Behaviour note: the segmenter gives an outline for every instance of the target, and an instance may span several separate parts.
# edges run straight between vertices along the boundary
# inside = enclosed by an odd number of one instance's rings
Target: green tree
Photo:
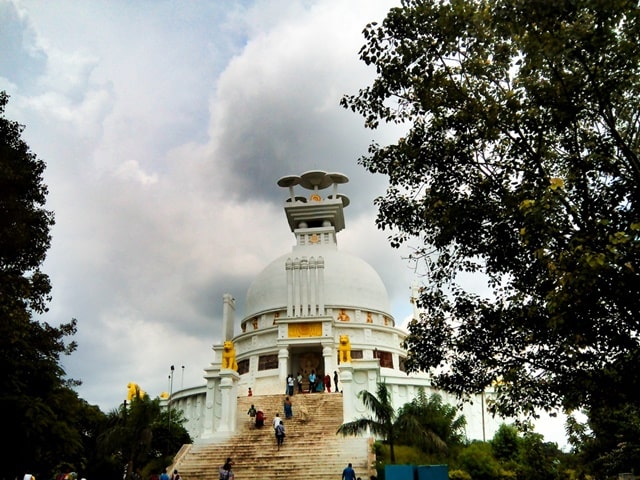
[[[13,121],[6,119],[4,114],[8,99],[6,92],[0,92],[0,336],[2,343],[0,350],[0,363],[4,366],[0,382],[0,408],[5,419],[4,430],[10,440],[4,448],[4,469],[6,478],[20,478],[26,473],[49,477],[61,459],[81,457],[83,448],[82,437],[72,422],[82,405],[72,388],[79,383],[65,377],[65,372],[60,363],[60,356],[72,353],[76,347],[75,342],[65,343],[65,339],[76,333],[76,320],[54,327],[33,317],[46,312],[51,290],[49,279],[40,269],[50,244],[50,228],[54,223],[53,214],[44,208],[47,190],[42,178],[45,165],[21,138],[24,127]]]
[[[415,403],[407,404],[396,413],[385,382],[378,382],[376,396],[364,389],[357,394],[366,408],[371,411],[371,416],[364,417],[342,424],[336,432],[345,436],[351,435],[353,436],[368,432],[384,441],[389,447],[389,455],[391,463],[396,463],[395,446],[399,443],[427,446],[436,451],[447,451],[447,444],[432,427],[437,425],[441,431],[450,434],[449,439],[455,439],[459,428],[454,426],[453,431],[448,431],[434,419],[429,420],[423,417],[427,408],[431,411],[437,410],[434,403],[425,402],[421,403],[419,399]],[[464,423],[464,417],[455,421]]]
[[[540,434],[529,432],[524,434],[522,441],[522,447],[520,453],[520,468],[518,472],[519,478],[526,478],[544,480],[553,480],[559,477],[559,467],[561,463],[560,459],[561,453],[554,443],[547,442],[543,442],[543,436]]]
[[[146,393],[141,395],[138,389],[138,393],[129,404],[125,402],[120,408],[109,412],[106,427],[99,435],[97,445],[101,458],[111,458],[113,464],[119,466],[120,474],[125,471],[127,480],[131,480],[136,472],[142,475],[162,470],[171,463],[173,456],[184,443],[191,443],[191,439],[183,424],[185,420],[180,412],[172,411],[171,416],[161,408],[159,398],[151,400]]]
[[[491,445],[495,458],[502,462],[506,462],[517,459],[522,441],[516,428],[505,424],[501,424],[491,441]]]
[[[498,462],[493,455],[490,444],[485,442],[472,442],[459,455],[457,461],[459,467],[469,474],[473,480],[498,480],[502,478],[502,470]]]
[[[359,391],[358,396],[366,408],[371,411],[372,416],[359,418],[351,422],[347,422],[343,424],[338,428],[337,433],[346,436],[354,436],[369,432],[372,434],[381,438],[389,445],[391,463],[395,463],[395,454],[394,447],[397,435],[395,424],[397,418],[395,410],[392,404],[386,383],[380,381],[377,385],[377,396],[365,390]]]
[[[435,370],[434,385],[463,397],[494,386],[497,398],[488,407],[505,416],[561,407],[568,411],[585,406],[633,402],[640,383],[638,330],[640,319],[640,164],[638,160],[640,96],[640,10],[636,1],[544,0],[533,2],[506,0],[403,1],[400,8],[391,9],[382,23],[366,25],[360,58],[378,72],[373,84],[341,99],[342,105],[364,116],[366,127],[376,128],[381,121],[405,125],[407,134],[392,145],[372,144],[360,163],[371,172],[389,176],[387,195],[377,199],[379,228],[389,230],[392,246],[418,240],[414,257],[425,261],[428,278],[418,303],[429,314],[409,325],[407,370]],[[469,274],[486,279],[487,293],[481,294],[463,284]]]
[[[638,440],[640,436],[640,408],[637,403],[623,405],[616,409],[598,410],[590,410],[586,412],[587,418],[586,423],[580,423],[572,416],[567,420],[568,438],[583,466],[591,473],[599,477],[607,477],[614,476],[621,472],[630,472],[636,470],[640,460],[640,444]]]
[[[408,445],[415,445],[423,451],[431,453],[440,453],[445,452],[451,448],[460,446],[466,441],[465,432],[466,420],[463,415],[458,415],[459,411],[453,406],[443,403],[442,398],[439,394],[432,394],[428,398],[423,388],[419,388],[417,397],[399,409],[397,424],[398,428],[404,430],[404,424],[418,423],[412,429],[420,433],[419,435],[404,435],[400,437],[398,443]]]

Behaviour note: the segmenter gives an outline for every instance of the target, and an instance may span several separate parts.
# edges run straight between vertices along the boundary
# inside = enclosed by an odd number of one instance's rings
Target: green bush
[[[470,473],[473,480],[502,480],[502,470],[499,464],[494,457],[490,445],[482,442],[475,442],[463,449],[458,458],[458,462],[461,468]]]
[[[463,470],[450,470],[448,474],[450,480],[472,480],[472,479],[471,475],[467,472]]]
[[[448,464],[450,459],[445,455],[441,454],[428,453],[421,451],[418,447],[399,445],[394,446],[396,460],[395,464],[402,465],[402,464],[421,465]],[[384,465],[391,464],[390,459],[389,446],[379,441],[374,443],[373,449],[376,456],[376,468],[384,468]]]

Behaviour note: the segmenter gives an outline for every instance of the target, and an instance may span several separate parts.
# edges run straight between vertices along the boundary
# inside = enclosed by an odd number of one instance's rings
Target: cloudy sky
[[[290,250],[294,242],[282,208],[289,192],[275,185],[279,177],[312,170],[339,171],[351,179],[340,190],[352,200],[345,212],[347,229],[338,235],[339,248],[361,256],[378,270],[388,289],[397,323],[411,314],[410,285],[421,269],[407,261],[408,250],[393,250],[375,224],[374,198],[385,192],[385,178],[369,174],[357,162],[371,141],[391,142],[403,133],[389,126],[373,132],[364,128],[362,118],[338,105],[342,95],[355,93],[370,82],[375,73],[357,58],[365,24],[383,19],[387,11],[399,2],[388,0],[272,0],[267,1],[69,0],[0,0],[0,88],[10,95],[6,116],[27,126],[22,137],[46,164],[45,182],[50,189],[47,208],[56,212],[52,243],[44,268],[53,283],[53,300],[45,320],[53,325],[78,319],[77,351],[63,362],[69,376],[82,381],[79,396],[107,411],[117,407],[126,396],[127,383],[135,382],[153,398],[169,388],[170,365],[175,365],[174,389],[203,384],[203,370],[213,359],[211,346],[221,341],[222,295],[229,292],[237,299],[236,326],[243,317],[244,297],[253,277],[275,257]],[[538,430],[551,440],[564,443],[560,421],[542,423]]]

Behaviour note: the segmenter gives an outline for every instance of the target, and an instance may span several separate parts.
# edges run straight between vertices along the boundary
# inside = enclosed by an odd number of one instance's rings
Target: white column
[[[220,370],[219,366],[210,366],[205,370],[206,388],[205,402],[203,416],[202,438],[211,438],[217,429],[215,410],[217,397],[217,393],[220,381],[219,374]]]
[[[223,295],[223,328],[224,340],[232,340],[234,335],[234,328],[235,300],[231,294],[227,293]]]
[[[320,256],[317,263],[318,275],[318,315],[325,315],[324,292],[324,259]]]
[[[300,287],[301,293],[301,316],[305,317],[309,315],[308,288],[308,278],[309,272],[308,265],[308,261],[306,257],[302,257],[301,261],[300,272],[301,283]]]
[[[300,260],[296,257],[293,263],[293,275],[294,297],[294,316],[300,316]]]
[[[344,419],[344,423],[353,421],[357,418],[356,411],[355,402],[358,401],[355,397],[353,390],[353,373],[352,375],[353,370],[351,364],[341,364],[339,372],[341,386],[342,386],[343,405]]]
[[[332,379],[333,377],[333,361],[335,350],[330,346],[326,346],[323,348],[324,370],[324,374],[326,375],[328,374]],[[323,381],[324,383],[324,378]]]
[[[309,289],[310,297],[309,301],[310,305],[310,316],[315,316],[317,312],[317,288],[316,275],[317,277],[316,261],[314,257],[310,257],[309,262],[309,278],[310,282]]]
[[[221,432],[234,432],[237,422],[236,423],[237,409],[237,383],[239,379],[237,372],[228,370],[220,371],[221,416],[218,431]]]
[[[293,317],[293,274],[292,270],[293,266],[291,258],[288,258],[285,263],[286,275],[287,297],[287,317]]]
[[[278,376],[281,387],[280,392],[284,393],[286,390],[286,384],[288,372],[289,364],[289,353],[287,348],[283,348],[279,350],[278,355],[279,363],[278,361],[279,371],[279,376]]]

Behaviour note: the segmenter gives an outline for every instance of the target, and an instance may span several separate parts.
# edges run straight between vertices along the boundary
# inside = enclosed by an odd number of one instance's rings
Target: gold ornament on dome
[[[319,235],[314,233],[315,234],[312,234],[309,241],[313,244],[318,243],[319,243],[320,239]]]
[[[338,315],[337,319],[341,321],[346,322],[350,321],[350,317],[349,316],[346,312],[345,309],[341,309],[339,314]]]
[[[258,320],[257,318],[253,318],[252,322],[253,326],[253,328],[255,331],[258,327]]]
[[[319,195],[315,193],[311,195],[310,198],[311,201],[321,202],[322,201],[322,197]]]
[[[367,316],[366,321],[368,323],[373,323],[372,316],[371,312],[367,312]]]
[[[309,323],[297,323],[288,325],[288,338],[314,337],[322,336],[322,326],[321,322],[313,322]]]

